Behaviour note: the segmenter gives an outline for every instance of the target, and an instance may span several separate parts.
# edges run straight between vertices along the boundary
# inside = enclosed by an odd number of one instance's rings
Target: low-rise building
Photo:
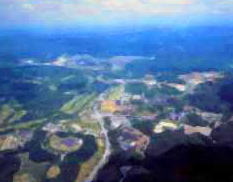
[[[70,125],[71,129],[73,129],[75,132],[79,132],[83,130],[82,129],[79,124],[75,123],[73,123]]]
[[[105,100],[101,102],[101,112],[108,113],[113,113],[119,110],[119,106],[117,105],[116,101],[110,100]]]
[[[175,130],[179,128],[179,124],[175,121],[167,119],[163,119],[165,120],[161,120],[154,128],[154,133],[161,133],[165,131],[166,130]]]
[[[30,141],[33,135],[33,133],[32,131],[20,130],[15,133],[16,134],[1,135],[0,138],[0,151],[9,150],[14,150],[24,146],[26,143],[26,142]]]
[[[13,178],[13,182],[36,182],[37,181],[31,174],[27,173],[24,173],[20,174],[16,174]]]
[[[130,123],[128,119],[124,116],[114,116],[110,117],[111,122],[110,125],[110,129],[116,129],[120,127],[121,126],[130,126]]]
[[[143,100],[143,96],[141,95],[139,95],[135,94],[137,95],[132,95],[131,99],[132,97],[132,100],[136,101],[140,101]]]
[[[12,135],[8,135],[4,136],[1,136],[0,141],[0,149],[1,151],[8,150],[13,150],[18,148],[19,146],[20,148],[20,143],[17,137],[16,137]]]
[[[57,60],[56,60],[52,62],[53,65],[58,66],[65,66],[66,65],[68,61],[68,57],[64,56],[59,57]]]
[[[175,113],[177,112],[172,112],[170,113],[169,114],[169,119],[175,121],[179,121],[186,116],[186,113],[184,112]]]
[[[153,86],[157,84],[157,82],[154,77],[154,76],[150,74],[146,74],[148,75],[145,75],[144,79],[144,83],[148,86]]]
[[[165,84],[176,89],[181,92],[182,92],[186,91],[187,86],[184,84],[170,83]]]
[[[197,85],[208,81],[213,82],[221,78],[223,78],[223,75],[221,73],[215,72],[193,72],[193,73],[182,75],[179,76],[179,78],[192,85]]]
[[[46,124],[45,126],[43,126],[42,130],[45,131],[49,132],[50,133],[56,133],[60,131],[64,131],[64,129],[63,125],[59,123],[60,124],[51,123]]]
[[[205,120],[210,123],[215,123],[221,121],[221,120],[223,116],[222,114],[214,113],[210,112],[206,112],[199,110],[196,112],[199,116],[201,116],[203,120]]]
[[[149,143],[149,137],[145,135],[138,130],[133,128],[128,127],[124,127],[123,129],[122,127],[121,133],[117,140],[122,150],[127,151],[132,151],[141,152],[145,151]]]
[[[188,135],[194,134],[195,133],[199,133],[206,136],[210,136],[210,135],[212,131],[213,130],[209,127],[193,126],[185,124],[184,127],[184,133]]]
[[[156,113],[146,113],[142,115],[139,115],[139,117],[143,120],[155,120],[157,118],[158,114]]]

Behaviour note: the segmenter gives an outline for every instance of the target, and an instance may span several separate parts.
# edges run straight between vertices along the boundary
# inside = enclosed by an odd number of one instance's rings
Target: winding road
[[[111,145],[108,136],[108,132],[104,126],[104,121],[102,116],[98,109],[98,103],[95,103],[93,107],[93,109],[94,115],[100,125],[101,129],[101,133],[103,134],[105,141],[105,151],[103,155],[103,156],[99,162],[92,171],[89,176],[85,182],[92,182],[96,176],[98,172],[104,165],[108,160],[111,153]],[[97,100],[98,101],[103,100],[106,93],[101,93],[103,94],[100,94]]]

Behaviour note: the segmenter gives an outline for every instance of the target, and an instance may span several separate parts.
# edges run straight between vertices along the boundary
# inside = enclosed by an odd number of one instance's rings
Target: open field
[[[94,93],[90,94],[87,94],[76,96],[74,98],[63,105],[60,110],[61,111],[67,114],[74,114],[82,111],[88,106],[91,101],[93,101],[96,96],[96,94]]]

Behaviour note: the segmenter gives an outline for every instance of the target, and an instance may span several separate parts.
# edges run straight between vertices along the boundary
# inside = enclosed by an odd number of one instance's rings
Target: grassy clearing
[[[20,107],[20,106],[16,104],[12,106],[7,104],[5,104],[1,106],[0,111],[0,124],[5,126],[6,125],[13,123],[15,121],[19,120],[25,115],[26,115],[27,112]]]
[[[120,100],[120,99],[122,96],[124,92],[124,86],[120,85],[121,86],[118,86],[112,89],[108,95],[107,98],[107,100]]]
[[[98,133],[100,130],[101,129],[99,125],[96,121],[90,120],[86,120],[82,119],[78,121],[78,123],[81,128],[85,128],[91,130],[92,130],[98,134]]]
[[[0,132],[3,132],[8,130],[23,129],[33,128],[37,127],[42,124],[47,120],[45,119],[41,119],[37,120],[34,120],[22,123],[14,124],[8,126],[3,128],[0,128]]]
[[[94,93],[90,94],[87,94],[76,96],[71,100],[62,106],[60,110],[61,111],[67,114],[74,114],[82,111],[88,106],[91,101],[93,101],[96,96],[96,94]]]

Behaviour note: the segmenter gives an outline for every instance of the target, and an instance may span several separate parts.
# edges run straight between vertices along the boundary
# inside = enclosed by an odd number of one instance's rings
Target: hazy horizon
[[[68,28],[77,27],[81,28],[92,27],[110,27],[108,28],[131,27],[172,26],[187,26],[210,25],[228,25],[233,23],[233,10],[230,6],[233,5],[233,0],[224,0],[220,1],[214,0],[206,0],[204,1],[198,0],[129,0],[125,1],[121,0],[111,0],[107,1],[101,0],[72,0],[68,1],[64,0],[60,1],[56,1],[46,0],[38,2],[30,0],[11,0],[7,1],[0,1],[0,16],[1,20],[0,27],[15,28],[39,27],[50,28]]]

